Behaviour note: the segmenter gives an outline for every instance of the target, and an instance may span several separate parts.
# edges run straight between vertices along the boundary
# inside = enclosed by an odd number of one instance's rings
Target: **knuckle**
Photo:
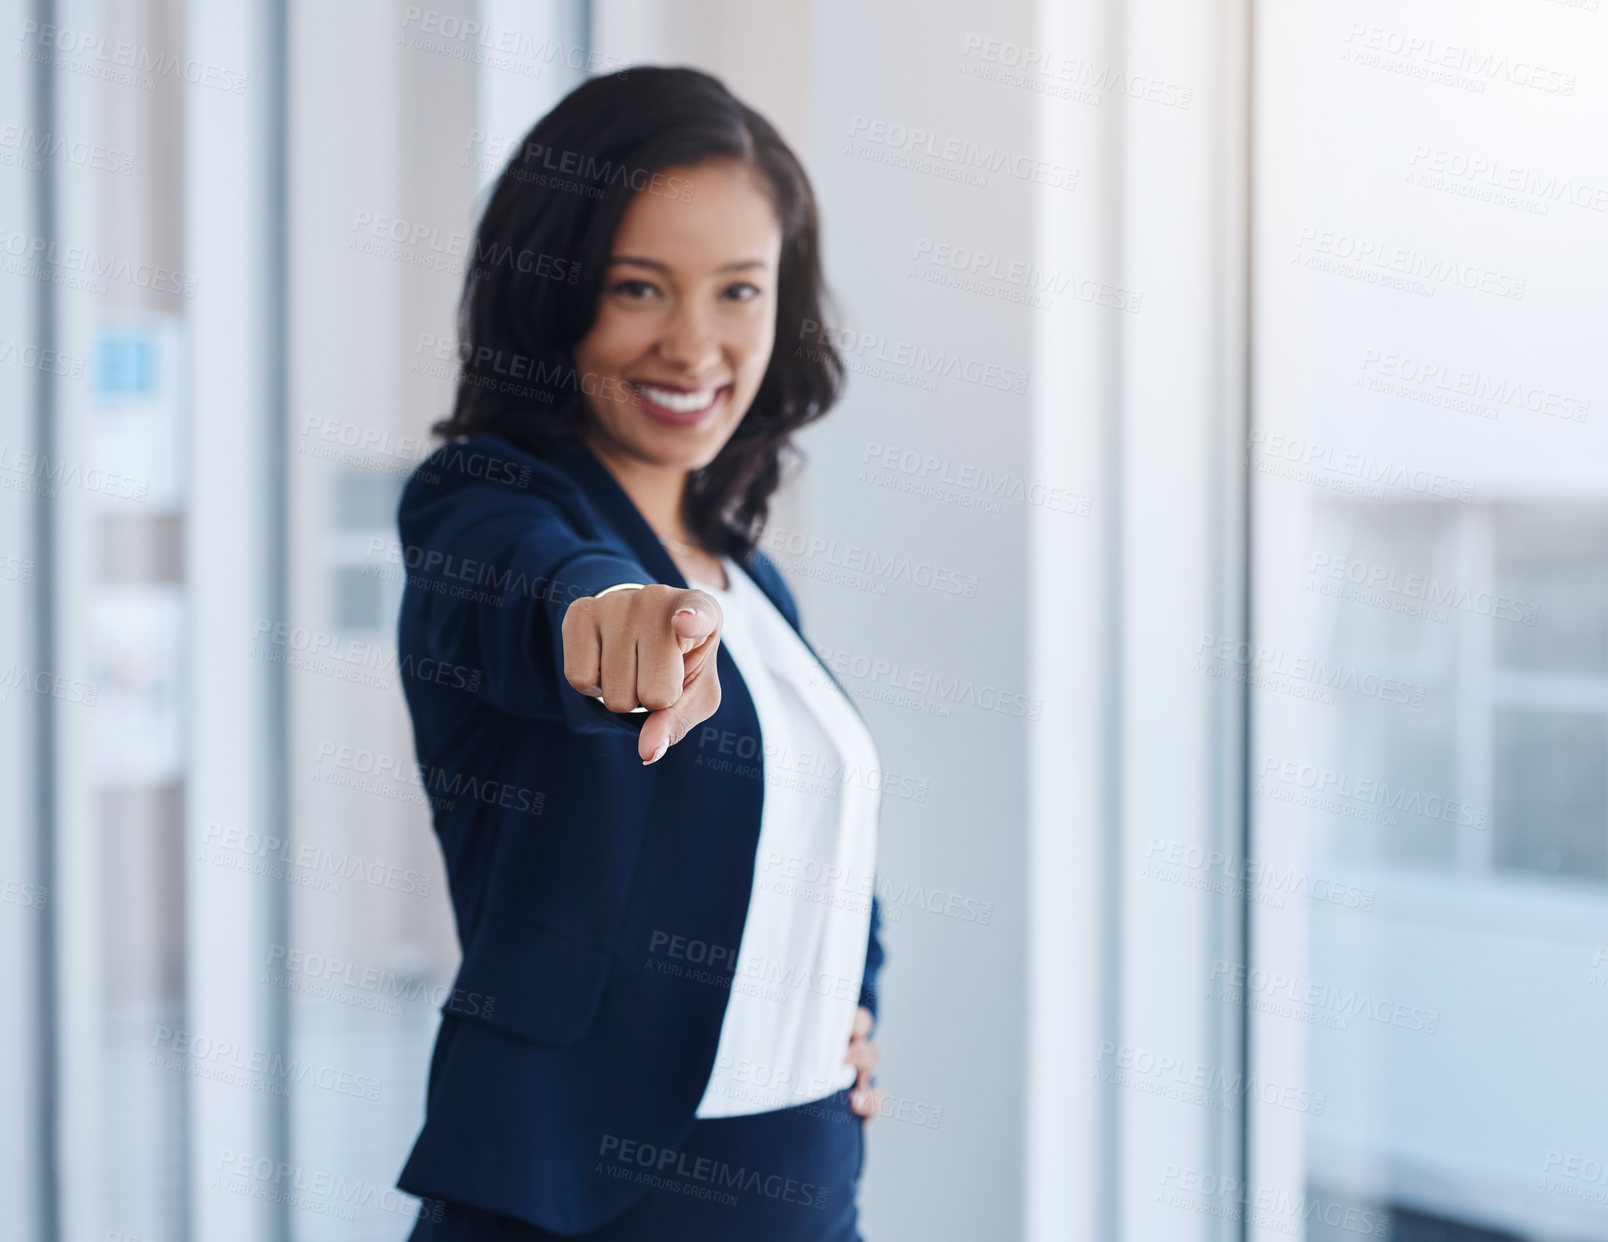
[[[659,688],[644,687],[639,690],[639,700],[641,705],[651,710],[660,710],[673,706],[679,696],[667,690]]]

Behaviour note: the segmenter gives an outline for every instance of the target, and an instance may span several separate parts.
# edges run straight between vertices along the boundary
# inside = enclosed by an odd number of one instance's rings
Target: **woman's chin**
[[[653,423],[642,428],[636,439],[645,454],[664,466],[688,470],[702,469],[720,453],[736,426],[714,425],[690,429],[668,428],[661,424]]]

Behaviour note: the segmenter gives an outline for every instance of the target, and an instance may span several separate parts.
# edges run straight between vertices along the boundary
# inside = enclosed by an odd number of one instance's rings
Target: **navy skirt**
[[[697,1120],[675,1161],[666,1163],[645,1151],[640,1164],[623,1158],[613,1174],[648,1186],[647,1193],[622,1215],[582,1235],[555,1234],[529,1223],[449,1201],[418,1222],[408,1242],[690,1242],[859,1242],[856,1195],[866,1153],[862,1119],[849,1108],[847,1087],[829,1097],[786,1109],[748,1115]]]

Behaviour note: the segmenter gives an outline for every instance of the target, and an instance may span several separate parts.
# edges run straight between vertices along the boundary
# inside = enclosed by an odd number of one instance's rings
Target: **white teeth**
[[[634,386],[646,397],[655,404],[677,413],[689,413],[705,409],[712,404],[721,389],[714,387],[688,392],[680,392],[638,383]]]

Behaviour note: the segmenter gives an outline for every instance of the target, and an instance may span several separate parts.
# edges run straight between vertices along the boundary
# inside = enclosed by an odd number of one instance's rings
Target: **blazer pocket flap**
[[[559,1044],[574,1042],[583,1036],[595,1019],[611,966],[611,957],[601,951],[567,939],[526,920],[487,913],[460,968],[452,996],[441,1006],[443,1013],[496,1026],[532,1041]]]

